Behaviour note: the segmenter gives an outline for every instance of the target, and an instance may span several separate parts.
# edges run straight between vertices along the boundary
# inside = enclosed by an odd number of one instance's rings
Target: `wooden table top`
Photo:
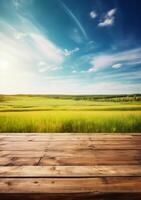
[[[40,199],[115,199],[141,199],[141,135],[139,134],[122,135],[92,134],[26,134],[10,133],[8,134],[0,134],[0,199]]]

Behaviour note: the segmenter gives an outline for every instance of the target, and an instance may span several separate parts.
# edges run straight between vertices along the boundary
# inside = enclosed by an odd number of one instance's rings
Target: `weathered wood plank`
[[[38,151],[31,151],[33,150],[27,151],[20,151],[16,150],[18,151],[0,151],[0,158],[3,157],[7,157],[7,158],[11,157],[9,158],[14,157],[19,157],[17,158],[22,157],[20,158],[24,157],[28,158],[29,156],[31,158],[32,157],[36,158],[37,156],[37,158],[42,157],[45,155],[45,151],[42,150]]]
[[[17,194],[22,195],[24,199],[33,198],[38,199],[33,195],[39,194],[39,200],[41,196],[46,199],[50,199],[49,196],[55,198],[56,196],[67,195],[71,199],[73,195],[78,195],[80,198],[85,196],[85,199],[94,199],[94,196],[101,194],[108,195],[107,200],[111,194],[127,194],[131,197],[129,194],[134,194],[133,198],[141,200],[141,135],[136,134],[124,135],[90,134],[89,135],[83,134],[65,134],[4,134],[0,135],[0,197],[8,198],[16,193],[15,199],[18,198]],[[102,199],[103,195],[99,197]],[[55,196],[52,196],[54,192]],[[125,197],[125,199],[131,199]]]
[[[58,157],[63,156],[64,158],[64,156],[68,157],[73,156],[92,156],[93,159],[93,156],[97,156],[97,157],[101,156],[105,156],[105,159],[108,155],[108,157],[115,156],[116,158],[117,159],[123,157],[131,157],[131,159],[138,158],[140,161],[141,157],[141,150],[104,150],[97,150],[92,148],[90,149],[76,149],[78,150],[72,149],[58,149],[54,147],[52,149],[48,149],[45,151],[35,151],[29,150],[31,151],[27,151],[21,150],[23,151],[18,150],[12,151],[0,151],[0,157],[40,157],[47,156],[45,157],[51,156],[49,157],[60,156]]]
[[[18,177],[16,178],[23,177],[37,177],[41,178],[42,177],[46,178],[53,177],[71,177],[69,178],[76,177],[97,177],[118,176],[116,177],[125,176],[129,177],[134,176],[132,177],[136,176],[141,177],[141,166],[137,165],[130,165],[132,166],[126,165],[122,166],[124,165],[116,166],[118,165],[112,166],[104,166],[100,165],[102,166],[58,166],[55,167],[53,166],[19,166],[21,167],[14,166],[10,166],[0,167],[0,177],[6,178],[11,177]]]
[[[51,133],[53,134],[27,134],[23,133],[17,134],[19,133],[13,134],[15,133],[3,134],[1,132],[0,137],[1,139],[13,140],[30,139],[35,139],[37,138],[39,140],[45,139],[45,140],[49,139],[62,140],[66,139],[65,140],[71,139],[70,140],[92,139],[90,140],[99,139],[107,139],[111,140],[115,139],[119,140],[124,138],[125,139],[141,139],[141,133],[140,135],[126,134],[114,134],[116,135],[110,134],[100,134],[102,133],[96,134],[77,134],[79,133],[71,134],[66,133],[62,134],[58,134],[60,133],[55,134]]]
[[[88,150],[82,150],[82,149],[75,151],[65,151],[65,150],[58,152],[58,149],[57,149],[53,151],[46,151],[45,156],[41,159],[40,164],[43,165],[101,165],[118,164],[116,165],[125,164],[141,164],[141,151],[137,150],[93,150],[94,149]]]
[[[0,150],[11,151],[20,150],[18,151],[24,150],[28,151],[33,150],[33,151],[51,149],[55,147],[55,148],[59,150],[60,149],[83,149],[81,150],[90,149],[126,149],[131,149],[136,150],[141,149],[141,144],[137,143],[124,144],[122,143],[120,144],[119,142],[118,144],[110,143],[105,144],[104,142],[98,143],[94,142],[96,143],[89,142],[81,143],[63,142],[58,143],[52,142],[12,142],[12,144],[11,146],[11,142],[4,142],[6,143],[1,143],[0,148]]]
[[[85,149],[79,149],[75,150],[71,149],[62,149],[58,150],[58,149],[54,147],[54,149],[43,151],[2,151],[0,155],[0,165],[29,165],[37,162],[35,161],[41,158],[41,159],[39,164],[47,166],[48,165],[101,165],[99,164],[108,165],[113,164],[113,165],[117,164],[118,165],[123,164],[121,165],[132,164],[141,164],[141,151],[139,150],[105,150]]]
[[[40,136],[39,135],[35,136],[24,136],[20,135],[22,136],[7,136],[1,137],[0,135],[0,141],[24,141],[22,140],[27,141],[43,141],[56,140],[54,141],[67,140],[75,141],[88,140],[115,140],[119,141],[120,139],[120,141],[125,140],[141,140],[141,137],[132,136],[128,137],[124,136],[126,137],[121,136],[117,137],[118,136],[110,136],[112,137],[106,136],[84,136],[86,135],[79,136],[73,135],[75,136],[48,136],[44,135]]]
[[[16,151],[14,150],[19,151],[24,151],[22,150],[28,151],[32,150],[33,151],[37,151],[37,150],[41,151],[41,150],[43,151],[47,148],[48,144],[47,146],[46,142],[42,143],[36,143],[38,142],[34,143],[35,144],[28,142],[30,143],[24,142],[23,143],[13,142],[12,143],[10,142],[8,143],[1,143],[0,147],[0,151],[1,150]]]
[[[88,156],[89,157],[78,156],[80,157],[44,157],[40,159],[32,157],[27,159],[26,157],[21,157],[23,158],[17,157],[19,158],[14,157],[10,158],[0,158],[0,166],[31,166],[29,165],[38,166],[36,165],[43,166],[59,166],[57,165],[64,166],[79,166],[84,165],[82,166],[100,165],[136,165],[134,164],[140,165],[140,161],[139,161],[136,159],[133,160],[129,159],[115,160],[117,159],[108,159],[108,158],[105,160]]]
[[[106,139],[97,139],[93,140],[89,139],[77,140],[71,140],[63,139],[58,140],[52,139],[48,140],[44,139],[45,140],[41,141],[36,138],[35,138],[36,140],[35,141],[28,139],[29,140],[24,139],[15,141],[2,141],[0,142],[1,146],[13,144],[14,145],[18,144],[23,145],[27,144],[36,145],[62,145],[62,142],[65,145],[70,145],[70,140],[72,145],[95,145],[93,144],[99,145],[103,144],[114,145],[141,145],[141,140],[122,139],[118,140],[110,139],[112,140]]]
[[[110,141],[120,141],[118,142],[123,141],[141,141],[141,138],[136,137],[130,138],[116,138],[110,137],[112,138],[107,137],[109,138],[101,137],[102,138],[98,137],[94,137],[96,138],[90,137],[76,137],[78,138],[74,137],[57,137],[56,140],[53,136],[53,138],[40,137],[36,136],[38,137],[14,137],[16,136],[12,137],[12,136],[10,137],[0,137],[0,141],[3,142],[20,142],[24,141],[26,142],[30,141],[37,142],[54,141],[58,142],[59,141],[86,141],[86,140],[91,141],[103,141],[101,140]]]
[[[61,157],[57,157],[53,156],[55,157],[43,157],[40,162],[39,165],[42,166],[51,166],[51,165],[55,166],[59,165],[62,166],[66,165],[67,166],[79,166],[83,165],[83,166],[100,165],[132,165],[136,164],[139,165],[141,164],[140,160],[137,159],[139,158],[135,158],[131,159],[130,157],[126,158],[122,158],[117,160],[116,157],[113,156],[112,158],[105,157],[105,158],[101,156],[100,158],[93,156],[85,156]]]
[[[139,143],[123,144],[122,142],[118,144],[110,143],[105,144],[103,141],[103,143],[101,142],[100,144],[96,143],[94,144],[87,142],[84,144],[82,144],[78,142],[79,143],[75,143],[69,142],[71,143],[64,143],[66,142],[54,145],[56,144],[53,143],[49,143],[47,146],[48,151],[49,149],[53,149],[55,146],[56,150],[63,149],[73,149],[78,150],[76,149],[84,151],[88,149],[93,149],[97,150],[96,149],[100,150],[105,149],[113,149],[120,150],[122,149],[129,150],[127,149],[131,150],[129,149],[136,150],[141,150],[141,144]]]
[[[129,165],[136,164],[141,165],[141,152],[137,151],[139,152],[133,151],[131,150],[127,152],[125,151],[114,151],[116,150],[104,151],[101,150],[99,151],[85,152],[75,152],[70,154],[64,153],[64,154],[52,152],[47,152],[44,157],[43,156],[40,162],[40,165],[64,165],[86,165],[84,166],[89,165],[87,166],[94,165]],[[75,157],[74,155],[75,153]]]
[[[100,178],[76,178],[70,179],[64,178],[33,178],[35,179],[30,178],[26,179],[27,178],[0,178],[0,193],[53,193],[89,193],[102,192],[106,193],[113,192],[126,192],[130,193],[137,192],[141,192],[141,177],[102,177]]]
[[[0,166],[19,166],[28,165],[28,166],[32,165],[34,166],[39,164],[40,158],[41,157],[27,157],[29,158],[25,157],[1,157],[0,160]]]

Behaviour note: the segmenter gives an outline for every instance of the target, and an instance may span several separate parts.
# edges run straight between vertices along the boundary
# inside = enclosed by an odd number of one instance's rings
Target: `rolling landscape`
[[[12,0],[0,0],[0,200],[79,200],[141,200],[141,0]]]
[[[46,132],[53,133],[62,132],[85,133],[127,133],[136,133],[141,132],[141,95],[85,95],[81,96],[61,95],[0,95],[0,132],[16,132],[33,132],[42,133]]]
[[[107,1],[101,0],[81,1],[83,0],[69,0],[0,0],[0,133],[57,133],[118,133],[137,133],[141,132],[141,30],[141,5],[140,1],[116,0],[111,0]]]

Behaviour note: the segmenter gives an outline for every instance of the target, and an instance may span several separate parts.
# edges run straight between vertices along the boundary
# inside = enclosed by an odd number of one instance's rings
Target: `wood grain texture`
[[[82,193],[84,192],[89,193],[102,192],[106,193],[113,192],[124,192],[128,193],[132,192],[141,192],[141,177],[104,177],[102,178],[72,178],[74,179],[66,178],[46,178],[48,179],[40,178],[17,178],[1,178],[0,181],[0,193],[53,193],[51,192],[58,193]]]
[[[106,199],[110,200],[111,199],[133,199],[137,200],[141,199],[141,135],[139,134],[122,135],[94,134],[31,134],[8,133],[10,134],[0,134],[0,198],[5,200],[13,198],[16,200],[19,199],[36,200],[51,199],[97,199],[101,200]]]
[[[122,166],[124,165],[107,166],[101,165],[99,166],[8,166],[0,167],[0,178],[5,177],[23,177],[41,177],[45,178],[54,177],[52,178],[59,177],[71,177],[69,178],[76,177],[90,177],[88,178],[97,177],[101,177],[114,176],[118,177],[123,176],[132,177],[136,176],[141,177],[141,167],[138,165],[130,165],[132,166],[126,165]]]

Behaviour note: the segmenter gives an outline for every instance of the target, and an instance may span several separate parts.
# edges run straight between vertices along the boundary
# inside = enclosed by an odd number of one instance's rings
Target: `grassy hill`
[[[123,132],[121,133],[130,132],[141,132],[141,95],[81,95],[77,96],[67,95],[0,95],[0,132],[77,132],[88,132],[86,133],[95,132],[103,132],[114,133]]]

